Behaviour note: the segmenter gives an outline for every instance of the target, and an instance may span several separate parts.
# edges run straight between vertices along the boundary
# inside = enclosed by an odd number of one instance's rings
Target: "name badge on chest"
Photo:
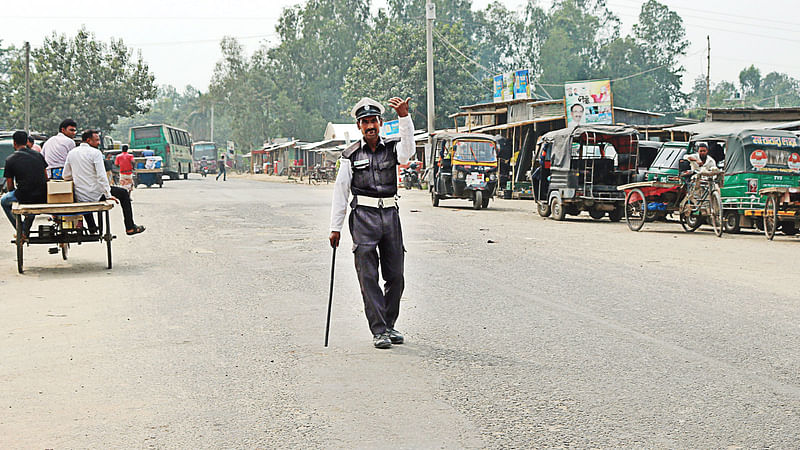
[[[359,170],[366,169],[369,165],[369,159],[361,159],[363,160],[358,160],[353,162],[353,165],[354,169]]]

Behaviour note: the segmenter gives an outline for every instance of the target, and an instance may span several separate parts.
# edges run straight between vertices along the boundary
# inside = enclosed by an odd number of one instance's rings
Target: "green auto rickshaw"
[[[697,145],[703,141],[709,146],[709,154],[725,172],[721,190],[723,213],[723,225],[726,232],[733,233],[738,232],[742,227],[763,230],[763,218],[767,197],[762,191],[768,188],[795,188],[800,186],[800,148],[798,137],[790,131],[766,129],[756,129],[727,134],[699,135],[692,138],[689,145],[688,154],[696,152]],[[792,212],[790,216],[777,216],[777,226],[785,235],[793,235],[797,233],[797,223]]]

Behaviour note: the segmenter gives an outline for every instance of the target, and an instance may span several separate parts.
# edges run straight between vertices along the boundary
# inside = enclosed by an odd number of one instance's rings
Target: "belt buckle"
[[[378,201],[378,208],[382,208],[384,207],[383,198],[379,198]]]

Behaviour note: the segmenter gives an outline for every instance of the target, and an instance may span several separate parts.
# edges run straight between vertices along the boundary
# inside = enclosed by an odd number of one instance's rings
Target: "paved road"
[[[114,242],[115,268],[104,270],[104,249],[96,243],[74,248],[67,263],[38,246],[27,249],[25,275],[16,274],[12,245],[0,246],[0,417],[0,447],[60,448],[69,447],[267,447],[402,448],[615,447],[795,447],[800,439],[800,239],[783,237],[769,243],[759,233],[716,238],[707,229],[685,235],[677,223],[649,225],[633,234],[624,225],[578,217],[562,223],[537,217],[530,202],[494,200],[487,211],[472,211],[466,202],[451,201],[434,210],[423,192],[404,192],[402,216],[407,248],[407,285],[398,325],[409,342],[386,351],[373,350],[356,283],[347,234],[339,252],[330,348],[322,348],[331,252],[326,243],[331,187],[281,184],[238,179],[225,182],[196,178],[134,192],[136,220],[149,230],[133,238],[122,235]],[[121,213],[114,210],[111,224],[121,231]]]

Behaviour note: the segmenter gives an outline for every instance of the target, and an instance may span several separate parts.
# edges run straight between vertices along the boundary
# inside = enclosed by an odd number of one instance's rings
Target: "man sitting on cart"
[[[88,130],[82,133],[82,144],[68,153],[63,172],[63,179],[73,181],[75,197],[78,202],[96,202],[104,200],[113,200],[122,206],[126,232],[129,236],[143,232],[145,227],[134,224],[129,192],[122,187],[110,186],[105,172],[102,153],[98,149],[100,142],[99,133],[95,130]],[[93,219],[86,218],[90,228],[94,227]]]
[[[17,202],[24,204],[41,204],[47,202],[47,176],[46,172],[47,164],[41,154],[27,147],[27,133],[23,131],[16,131],[13,135],[13,145],[15,152],[8,156],[5,163],[5,170],[4,175],[7,180],[8,193],[2,196],[0,203],[12,225],[16,229],[16,219],[12,213],[12,203]],[[27,214],[23,223],[23,236],[19,239],[24,239],[28,235],[35,216]]]

